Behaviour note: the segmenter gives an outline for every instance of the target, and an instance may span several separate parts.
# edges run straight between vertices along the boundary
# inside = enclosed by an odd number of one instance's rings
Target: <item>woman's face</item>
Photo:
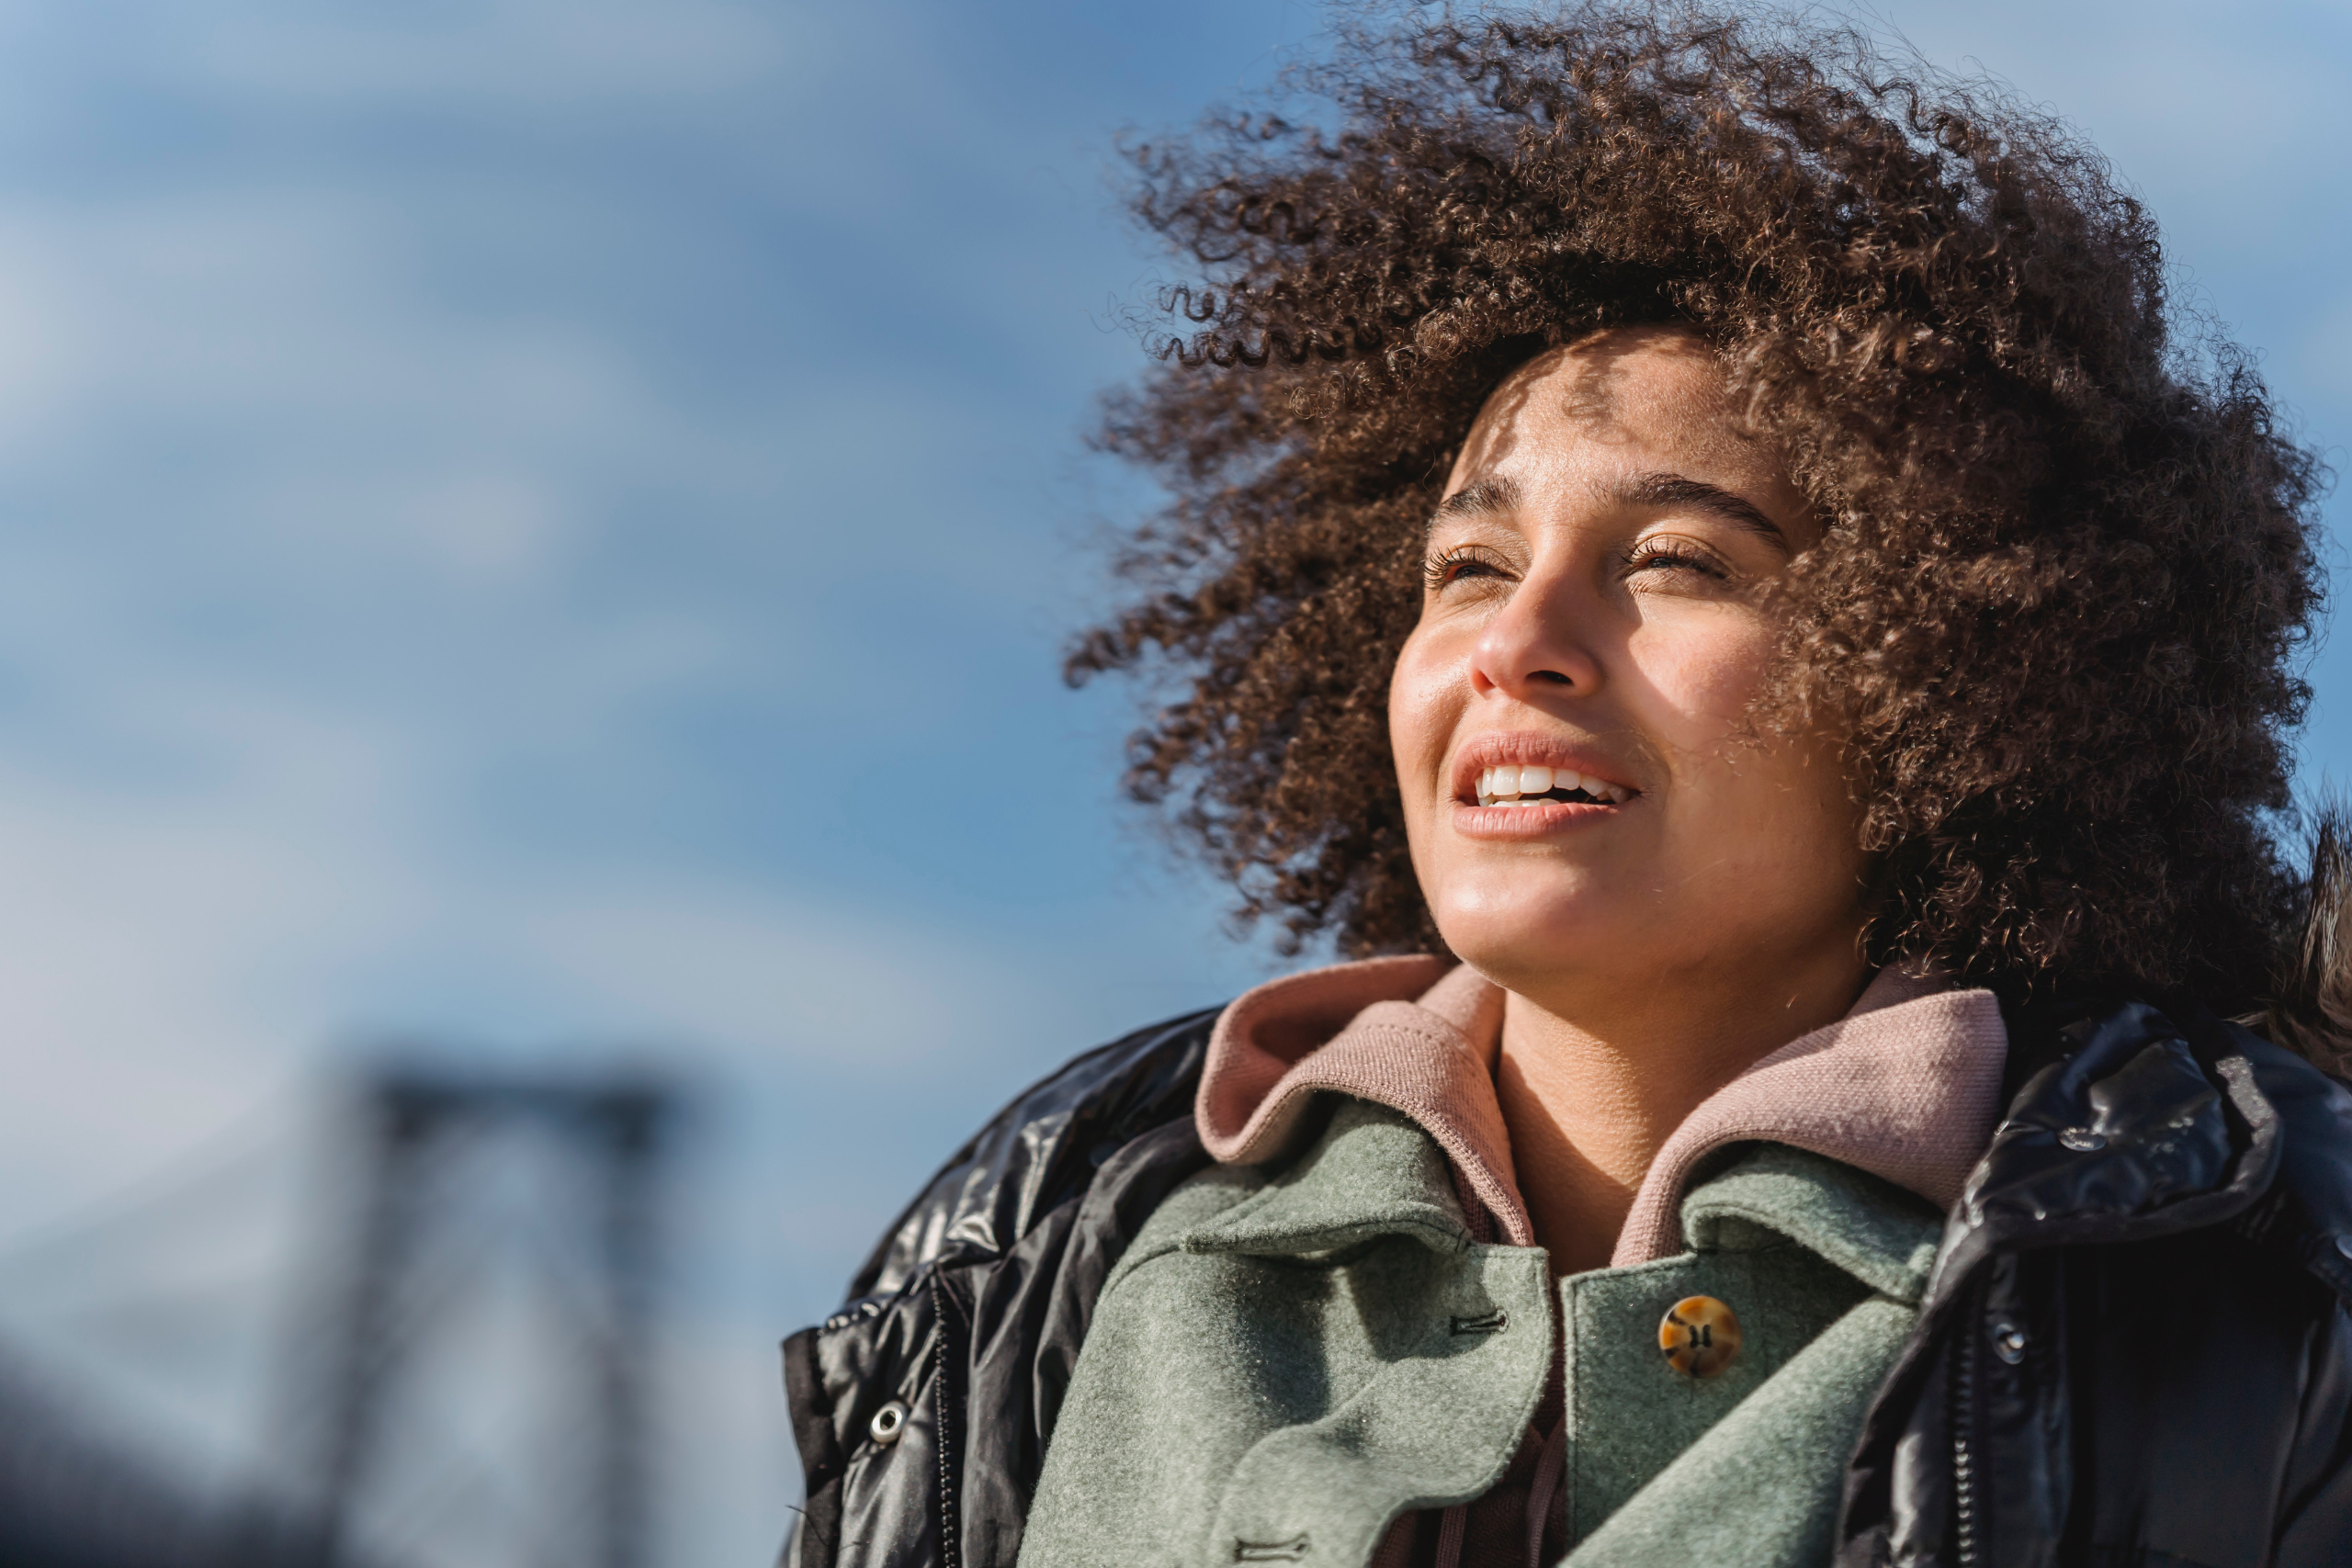
[[[1506,380],[1482,411],[1429,526],[1423,610],[1395,671],[1389,714],[1415,868],[1440,930],[1453,951],[1500,985],[1555,1011],[1608,992],[1636,1004],[1645,988],[1683,976],[1766,1004],[1755,987],[1795,989],[1860,973],[1856,942],[1865,914],[1858,814],[1828,738],[1756,735],[1741,722],[1778,647],[1770,586],[1820,532],[1773,453],[1736,431],[1712,357],[1693,337],[1657,330],[1613,333],[1541,356]]]

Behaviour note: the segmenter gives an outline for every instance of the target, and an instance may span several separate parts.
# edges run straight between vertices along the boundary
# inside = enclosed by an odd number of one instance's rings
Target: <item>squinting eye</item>
[[[1484,553],[1475,548],[1464,548],[1430,557],[1425,564],[1424,574],[1427,591],[1434,592],[1465,577],[1497,576],[1501,574],[1498,565],[1486,558]]]
[[[1658,570],[1690,570],[1710,577],[1722,578],[1728,575],[1720,562],[1710,557],[1672,543],[1637,547],[1626,557],[1626,565],[1634,571]]]

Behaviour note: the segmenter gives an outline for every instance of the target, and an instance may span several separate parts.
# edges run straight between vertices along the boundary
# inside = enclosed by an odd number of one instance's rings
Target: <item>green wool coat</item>
[[[1321,1133],[1287,1163],[1211,1169],[1178,1189],[1156,1212],[1104,1285],[1050,1444],[1020,1555],[1021,1568],[1220,1568],[1260,1561],[1362,1568],[1400,1515],[1476,1500],[1499,1479],[1526,1437],[1561,1337],[1566,1382],[1566,1506],[1575,1568],[1792,1568],[1826,1562],[1844,1468],[1869,1403],[1908,1333],[1937,1249],[1942,1219],[1926,1201],[1854,1168],[1779,1145],[1741,1145],[1687,1194],[1680,1214],[1691,1251],[1645,1265],[1592,1271],[1560,1281],[1556,1312],[1544,1251],[1474,1241],[1441,1148],[1409,1119],[1376,1104],[1333,1096]],[[1739,1315],[1745,1345],[1729,1370],[1706,1381],[1674,1371],[1659,1351],[1658,1322],[1675,1302],[1696,1293],[1720,1298]]]

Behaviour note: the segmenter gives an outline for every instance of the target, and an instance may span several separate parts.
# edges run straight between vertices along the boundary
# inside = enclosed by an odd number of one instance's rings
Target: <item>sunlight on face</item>
[[[1858,963],[1864,860],[1858,847],[1859,814],[1826,739],[1751,735],[1742,722],[1778,646],[1770,586],[1820,532],[1771,451],[1741,436],[1723,402],[1721,377],[1704,346],[1686,334],[1657,329],[1611,333],[1541,356],[1506,380],[1482,411],[1430,526],[1422,616],[1398,659],[1389,705],[1414,865],[1440,930],[1455,953],[1501,985],[1545,1005],[1703,976],[1773,987],[1787,974]]]

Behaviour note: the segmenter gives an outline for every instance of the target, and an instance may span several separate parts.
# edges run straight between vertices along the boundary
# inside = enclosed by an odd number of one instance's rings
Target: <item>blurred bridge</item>
[[[281,1258],[274,1283],[282,1320],[247,1376],[246,1406],[263,1417],[236,1461],[195,1462],[87,1394],[70,1372],[0,1338],[0,1563],[28,1568],[487,1568],[558,1562],[587,1568],[647,1568],[657,1498],[647,1456],[661,1384],[655,1317],[664,1264],[665,1158],[680,1100],[673,1084],[647,1073],[490,1075],[435,1068],[412,1053],[368,1074],[336,1122],[332,1154],[301,1182],[310,1239]],[[0,1303],[76,1244],[135,1251],[188,1225],[182,1184],[171,1183],[133,1212],[44,1243],[29,1266],[0,1257]],[[187,1318],[185,1302],[147,1303],[149,1319]]]

